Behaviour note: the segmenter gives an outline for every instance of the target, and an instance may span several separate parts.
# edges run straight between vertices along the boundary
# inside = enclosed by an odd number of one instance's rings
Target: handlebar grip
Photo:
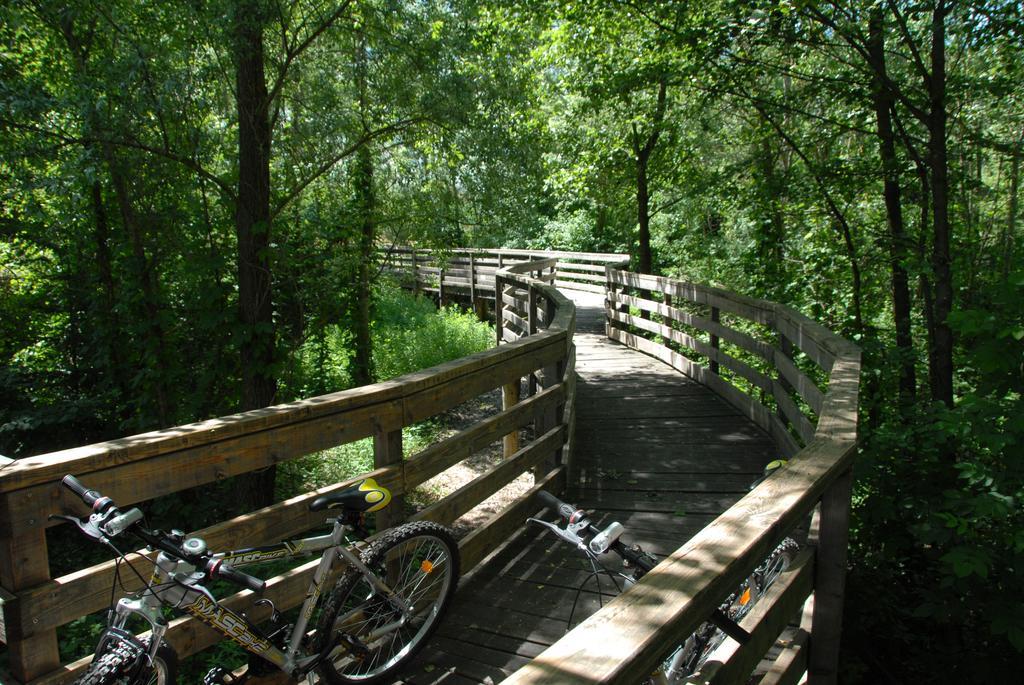
[[[266,587],[266,582],[260,579],[243,572],[230,565],[222,563],[220,560],[211,560],[207,569],[211,576],[219,578],[233,583],[239,586],[257,593],[262,593]]]
[[[72,475],[68,474],[61,481],[63,485],[80,497],[85,504],[91,508],[103,496],[97,491],[86,488],[79,480]]]
[[[557,512],[564,520],[569,520],[577,508],[562,501],[548,491],[541,490],[537,493],[537,497],[544,506]]]

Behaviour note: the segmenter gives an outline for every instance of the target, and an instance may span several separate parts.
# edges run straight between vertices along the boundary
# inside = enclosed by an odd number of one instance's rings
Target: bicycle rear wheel
[[[791,538],[785,538],[755,571],[754,576],[757,583],[759,595],[763,594],[775,581],[785,571],[792,565],[800,548],[800,544]]]
[[[410,617],[403,618],[401,608],[380,594],[358,570],[352,568],[342,577],[329,597],[317,626],[318,652],[330,648],[331,652],[318,668],[321,678],[332,685],[381,683],[412,658],[436,628],[456,588],[459,574],[459,556],[456,540],[445,527],[429,522],[417,522],[402,525],[388,532],[364,552],[361,560],[412,609]]]

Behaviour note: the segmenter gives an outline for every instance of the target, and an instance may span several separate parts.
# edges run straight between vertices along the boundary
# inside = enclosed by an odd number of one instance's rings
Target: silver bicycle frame
[[[401,613],[401,618],[374,631],[367,637],[371,639],[388,633],[407,622],[411,617],[411,608],[382,580],[368,568],[348,546],[347,534],[353,529],[336,519],[331,534],[282,543],[280,555],[276,547],[270,552],[247,551],[218,553],[212,556],[238,567],[264,562],[272,558],[285,559],[323,552],[290,636],[287,648],[283,651],[252,631],[252,624],[243,616],[220,604],[205,587],[199,585],[204,576],[189,564],[161,552],[148,588],[137,595],[119,599],[111,627],[124,630],[130,615],[139,616],[151,626],[153,633],[150,656],[154,659],[168,625],[159,612],[163,604],[169,604],[190,614],[290,675],[303,674],[321,657],[318,653],[297,658],[305,632],[336,560],[340,558],[360,572],[376,591],[389,599]]]

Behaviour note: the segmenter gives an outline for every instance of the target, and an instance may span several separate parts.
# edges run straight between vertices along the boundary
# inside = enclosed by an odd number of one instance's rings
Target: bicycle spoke
[[[376,552],[376,557],[365,563],[392,590],[394,599],[372,590],[365,578],[355,577],[336,610],[329,632],[335,636],[336,646],[328,660],[331,666],[327,672],[337,674],[338,679],[328,678],[330,682],[356,682],[362,680],[374,680],[398,666],[415,651],[432,628],[457,579],[457,548],[449,533],[440,532],[435,524],[411,524],[410,529],[416,533],[398,541]],[[349,645],[338,633],[349,635],[355,642]]]

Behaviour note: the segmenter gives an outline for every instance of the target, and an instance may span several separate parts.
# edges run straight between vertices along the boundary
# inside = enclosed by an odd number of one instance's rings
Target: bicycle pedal
[[[203,681],[203,685],[235,685],[240,682],[234,676],[232,672],[223,667],[215,667],[208,672],[204,677]]]

